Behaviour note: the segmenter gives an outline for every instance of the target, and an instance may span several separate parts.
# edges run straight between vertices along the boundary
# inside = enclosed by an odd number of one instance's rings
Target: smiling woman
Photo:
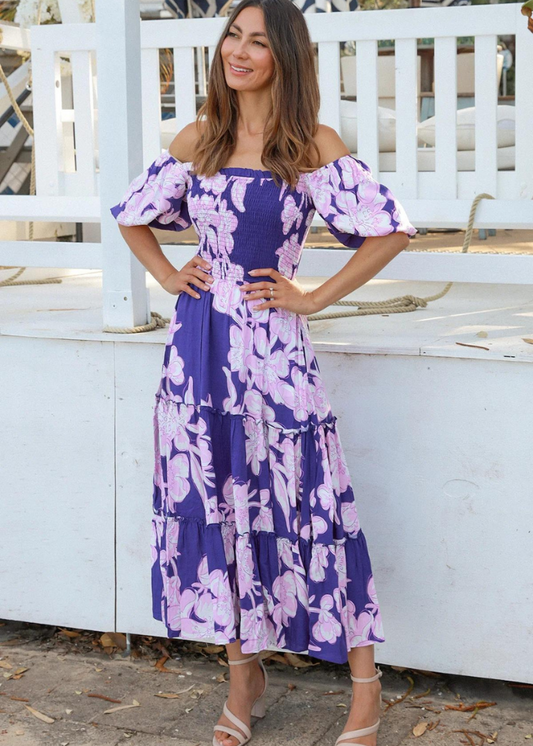
[[[375,746],[381,692],[373,656],[374,643],[385,640],[367,543],[359,522],[355,495],[337,425],[310,338],[307,316],[363,284],[404,248],[415,231],[401,205],[387,187],[374,179],[367,165],[353,157],[335,131],[317,123],[319,100],[310,38],[304,16],[290,0],[243,0],[233,11],[215,51],[207,99],[196,120],[181,131],[167,150],[133,181],[120,203],[111,208],[132,251],[170,293],[179,294],[170,324],[154,411],[155,461],[153,492],[152,588],[154,617],[164,622],[169,637],[225,643],[230,663],[251,663],[231,667],[229,700],[215,728],[214,745],[237,746],[249,741],[251,715],[264,716],[267,673],[257,657],[263,648],[304,653],[340,664],[348,662],[356,683],[373,683],[358,699],[348,718],[342,739],[365,736],[365,746]],[[305,292],[295,278],[315,210],[342,244],[358,250],[343,270],[312,292]],[[146,226],[179,231],[193,225],[199,238],[197,255],[179,271],[167,261]]]

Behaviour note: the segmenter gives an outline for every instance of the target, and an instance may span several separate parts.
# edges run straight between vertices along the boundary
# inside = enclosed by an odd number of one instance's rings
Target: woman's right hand
[[[181,270],[174,270],[160,285],[169,293],[176,295],[183,291],[196,298],[200,298],[200,294],[190,287],[189,283],[198,287],[204,290],[208,290],[213,281],[213,277],[203,270],[211,270],[211,265],[199,256],[195,255],[192,259],[187,262]]]

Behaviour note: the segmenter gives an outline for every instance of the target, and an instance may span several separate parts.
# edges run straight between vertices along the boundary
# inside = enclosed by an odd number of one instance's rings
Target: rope
[[[151,315],[153,318],[152,322],[134,327],[129,328],[127,327],[117,327],[107,326],[103,328],[103,332],[118,333],[137,333],[155,330],[157,328],[163,328],[170,322],[170,318],[163,318],[158,312],[151,311]]]
[[[339,300],[332,304],[340,306],[358,306],[358,310],[333,312],[321,314],[314,314],[307,317],[309,321],[375,314],[387,314],[411,312],[420,307],[426,307],[427,303],[443,297],[452,288],[453,282],[449,282],[440,293],[422,298],[410,295],[401,296],[380,301]],[[483,199],[495,199],[492,195],[481,193],[475,197],[472,203],[462,249],[462,254],[467,252],[471,242],[475,215],[479,202]]]

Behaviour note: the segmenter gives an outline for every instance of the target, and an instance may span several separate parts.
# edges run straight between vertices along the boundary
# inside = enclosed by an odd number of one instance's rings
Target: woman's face
[[[247,7],[240,12],[230,27],[221,47],[221,52],[227,85],[234,89],[241,91],[256,91],[270,84],[271,79],[274,69],[274,62],[267,37],[262,9],[255,7]],[[233,68],[247,69],[245,73]]]

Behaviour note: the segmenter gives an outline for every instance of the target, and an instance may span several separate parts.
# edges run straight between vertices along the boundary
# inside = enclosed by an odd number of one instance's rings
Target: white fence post
[[[143,171],[141,78],[140,15],[139,0],[96,0],[98,105],[99,113],[99,191],[101,210],[101,227],[103,283],[103,320],[105,326],[130,327],[147,323],[150,319],[149,298],[147,290],[145,269],[125,244],[110,209],[123,195],[132,179]]]

